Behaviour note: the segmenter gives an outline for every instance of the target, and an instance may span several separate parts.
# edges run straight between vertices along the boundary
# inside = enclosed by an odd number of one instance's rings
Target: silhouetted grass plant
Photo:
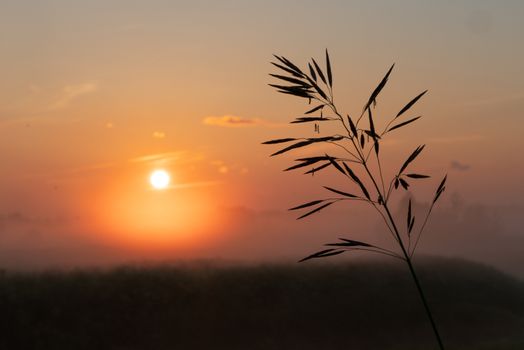
[[[415,226],[416,218],[412,210],[412,199],[408,200],[405,218],[392,216],[391,201],[394,192],[408,190],[411,181],[425,180],[431,176],[410,171],[412,164],[422,152],[425,145],[418,146],[406,159],[391,179],[385,179],[381,163],[381,143],[389,134],[418,120],[421,116],[405,118],[408,111],[426,94],[427,90],[420,93],[405,105],[380,130],[373,115],[378,96],[386,85],[394,67],[394,63],[371,94],[357,118],[352,118],[349,114],[343,115],[335,105],[333,91],[333,77],[329,55],[326,49],[324,71],[313,57],[304,71],[285,57],[275,55],[277,62],[270,62],[284,73],[270,75],[286,85],[268,84],[279,92],[306,99],[310,105],[315,104],[301,116],[292,121],[292,124],[313,123],[315,132],[320,133],[320,123],[339,122],[343,133],[325,136],[302,138],[287,138],[270,140],[263,144],[286,144],[287,146],[275,152],[271,156],[279,155],[294,150],[321,143],[333,145],[338,152],[344,152],[343,156],[325,153],[315,156],[296,159],[297,163],[284,170],[286,171],[311,168],[303,174],[313,174],[328,168],[333,168],[353,186],[341,189],[323,186],[332,195],[327,198],[314,200],[294,207],[289,210],[306,210],[298,219],[304,218],[316,213],[329,206],[344,201],[363,201],[372,206],[385,223],[386,228],[398,245],[398,252],[356,240],[340,237],[338,242],[326,244],[327,248],[305,257],[301,261],[338,255],[350,251],[361,250],[386,255],[404,261],[407,265],[423,304],[440,349],[444,347],[425,295],[414,268],[412,259],[433,207],[445,189],[446,176],[440,181],[428,210],[419,225]],[[376,167],[371,167],[371,162],[376,162]]]

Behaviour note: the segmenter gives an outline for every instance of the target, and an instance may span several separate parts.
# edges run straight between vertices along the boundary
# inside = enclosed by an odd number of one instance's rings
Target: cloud
[[[30,84],[28,88],[29,88],[29,91],[33,94],[38,94],[42,91],[41,87],[37,86],[39,85],[34,84]]]
[[[220,181],[199,181],[201,182],[182,183],[178,183],[174,185],[171,186],[171,188],[176,189],[183,189],[188,188],[203,187],[214,186],[222,184],[222,182]]]
[[[157,162],[168,163],[181,160],[185,158],[185,152],[181,151],[174,151],[172,152],[168,152],[148,155],[136,157],[129,160],[129,162],[136,163],[142,163]]]
[[[6,222],[19,224],[17,223],[30,223],[32,220],[25,215],[20,212],[16,211],[12,212],[10,212],[6,214],[0,214],[0,223],[6,223]]]
[[[154,132],[153,132],[152,136],[153,138],[162,139],[166,137],[166,134],[164,132],[156,131]]]
[[[68,106],[73,100],[81,96],[95,91],[98,89],[98,84],[91,82],[90,83],[86,83],[75,85],[71,85],[65,86],[62,90],[60,94],[56,99],[49,107],[50,109],[54,110],[64,108]]]
[[[457,143],[470,142],[479,141],[483,139],[483,136],[475,134],[471,134],[473,135],[454,136],[446,137],[430,138],[428,142],[435,143],[441,143],[448,144]]]
[[[133,163],[140,163],[153,164],[159,166],[167,166],[175,163],[178,165],[185,164],[194,165],[199,164],[206,158],[202,153],[190,151],[173,151],[163,153],[151,154],[137,157],[129,159],[128,162]]]
[[[101,171],[121,166],[121,163],[117,162],[106,162],[104,163],[98,163],[77,167],[72,168],[60,169],[55,171],[29,174],[24,175],[25,178],[47,178],[52,184],[59,180],[63,178],[69,177],[75,175],[94,172]]]
[[[453,160],[450,165],[451,169],[457,170],[460,171],[466,171],[470,169],[471,168],[470,165],[464,164],[459,162],[455,160]]]
[[[6,226],[17,225],[34,225],[49,226],[53,226],[65,223],[71,219],[64,217],[33,217],[19,211],[11,211],[6,213],[0,213],[0,227]]]
[[[249,170],[248,168],[240,164],[234,164],[236,163],[228,164],[221,160],[215,160],[210,162],[210,165],[214,167],[219,174],[224,175],[230,174],[239,175],[244,175],[248,174]]]
[[[90,164],[82,166],[50,172],[37,174],[27,175],[29,177],[46,177],[54,179],[60,177],[97,171],[105,170],[113,168],[121,168],[127,166],[126,163],[137,164],[153,164],[159,166],[165,166],[173,163],[182,164],[194,163],[202,160],[203,158],[202,154],[185,151],[173,151],[171,152],[159,153],[140,156],[124,160],[119,160],[111,162],[105,162]]]
[[[203,119],[202,123],[206,125],[225,127],[253,127],[257,126],[272,127],[281,126],[281,124],[273,123],[264,120],[259,118],[254,118],[242,117],[230,115],[219,116],[209,116]]]
[[[469,106],[480,106],[495,105],[516,102],[524,100],[524,90],[516,93],[485,98],[481,99],[468,101],[463,104]]]
[[[173,190],[188,189],[193,188],[204,187],[217,186],[223,184],[223,182],[221,181],[215,180],[212,180],[208,181],[199,181],[183,183],[178,183],[170,185],[165,189],[168,190]],[[157,190],[151,188],[150,190],[152,191],[156,191]]]

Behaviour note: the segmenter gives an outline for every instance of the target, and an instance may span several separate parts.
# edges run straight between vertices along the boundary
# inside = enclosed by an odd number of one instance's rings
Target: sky
[[[2,159],[0,175],[0,263],[5,266],[34,268],[115,263],[156,259],[295,260],[342,235],[387,243],[379,218],[362,205],[335,206],[300,222],[287,208],[325,195],[322,185],[343,184],[334,170],[313,177],[283,170],[305,151],[269,158],[276,149],[261,142],[282,137],[316,137],[312,127],[288,123],[309,108],[304,100],[277,93],[270,88],[273,54],[283,55],[302,67],[313,56],[324,65],[324,49],[329,49],[334,77],[334,95],[339,110],[358,116],[371,92],[392,63],[396,65],[374,113],[380,125],[420,91],[430,90],[410,112],[423,118],[383,142],[384,169],[395,169],[417,145],[427,144],[416,164],[417,170],[435,176],[410,192],[422,211],[441,177],[448,173],[447,191],[421,244],[422,252],[482,260],[518,274],[524,254],[522,224],[524,164],[521,153],[524,148],[522,111],[524,107],[524,47],[519,45],[524,29],[524,4],[520,1],[169,1],[165,0],[129,1],[4,0],[0,5],[0,152]],[[173,185],[166,191],[154,191],[148,182],[151,171],[161,168],[170,172]],[[400,192],[396,201],[402,205],[409,194]]]

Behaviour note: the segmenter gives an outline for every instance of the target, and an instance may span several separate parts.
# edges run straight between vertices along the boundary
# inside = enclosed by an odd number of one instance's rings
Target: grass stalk
[[[398,229],[394,219],[389,209],[387,202],[383,202],[382,205],[392,226],[403,255],[403,259],[408,266],[411,275],[413,279],[417,289],[419,295],[422,301],[426,314],[429,320],[436,339],[439,346],[440,350],[444,350],[444,346],[430,308],[421,285],[418,277],[413,266],[411,256],[409,252],[405,247]],[[370,171],[365,161],[364,160],[363,165],[369,177],[374,185],[377,192],[380,193],[380,189],[373,175]]]
[[[324,188],[341,196],[318,199],[292,208],[289,210],[308,210],[297,219],[305,218],[343,200],[353,199],[367,202],[376,210],[383,220],[389,232],[400,248],[400,253],[363,242],[340,237],[340,242],[325,244],[329,247],[300,260],[300,261],[337,255],[349,251],[368,251],[386,255],[404,260],[408,266],[439,346],[440,350],[444,348],[437,326],[412,262],[414,253],[435,203],[445,189],[446,176],[441,182],[436,191],[432,202],[415,239],[413,248],[411,248],[412,236],[415,220],[412,210],[410,197],[408,204],[406,220],[406,233],[401,232],[397,223],[391,212],[389,200],[395,191],[403,189],[407,191],[411,180],[428,178],[430,176],[406,171],[426,146],[418,146],[406,160],[391,180],[387,190],[380,158],[380,143],[388,133],[417,121],[421,116],[413,117],[403,121],[401,117],[428,91],[422,92],[406,104],[386,125],[381,134],[377,133],[372,110],[377,104],[377,98],[387,82],[394,66],[393,64],[371,95],[355,123],[348,114],[347,121],[338,110],[334,102],[331,65],[328,53],[326,49],[326,72],[323,71],[314,59],[308,64],[310,75],[303,72],[300,68],[284,57],[274,56],[279,62],[273,64],[292,76],[270,75],[293,85],[289,86],[269,84],[282,93],[308,99],[309,103],[314,102],[319,104],[304,113],[307,117],[299,117],[291,123],[315,123],[315,133],[320,134],[319,124],[325,121],[340,121],[347,136],[336,134],[322,137],[306,138],[287,138],[268,141],[264,144],[276,144],[296,142],[272,154],[277,155],[314,144],[321,143],[332,145],[348,154],[352,158],[334,156],[326,154],[318,156],[296,159],[299,163],[289,167],[286,171],[310,166],[314,168],[304,174],[309,174],[328,168],[333,168],[351,182],[360,194],[356,195],[353,190],[341,190],[325,186]],[[368,164],[374,153],[377,163],[377,173],[372,172]],[[362,181],[354,170],[359,167],[365,174],[366,181]],[[334,115],[326,117],[323,111],[325,107]],[[366,182],[371,182],[373,186],[368,189]],[[312,116],[316,111],[321,116]],[[361,126],[368,121],[368,127]]]
[[[402,250],[404,256],[404,260],[408,266],[410,272],[416,286],[419,295],[422,301],[427,316],[429,320],[436,339],[440,349],[444,350],[444,346],[436,324],[435,322],[424,292],[414,268],[409,252],[405,248],[400,236],[396,225],[388,207],[387,204],[383,204],[384,208],[391,222],[396,233],[399,238],[399,244]]]

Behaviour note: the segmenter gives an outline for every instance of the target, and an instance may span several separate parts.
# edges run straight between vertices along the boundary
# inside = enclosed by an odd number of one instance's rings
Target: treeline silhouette
[[[289,265],[227,266],[211,263],[152,266],[130,266],[104,270],[81,270],[65,272],[12,273],[4,271],[0,276],[0,349],[291,349],[431,349],[435,347],[423,308],[411,300],[417,295],[403,265],[381,261],[352,261]],[[523,349],[524,342],[524,283],[489,267],[469,262],[436,258],[420,260],[420,273],[423,283],[428,286],[428,298],[435,307],[435,314],[450,349]]]

